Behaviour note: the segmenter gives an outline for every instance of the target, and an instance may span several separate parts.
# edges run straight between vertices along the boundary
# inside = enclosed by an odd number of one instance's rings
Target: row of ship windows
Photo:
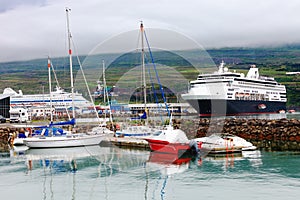
[[[272,92],[267,91],[266,94],[272,94],[279,95],[277,94],[284,95],[286,94],[284,93],[274,92],[270,91]],[[258,94],[258,91],[252,90],[251,94],[252,93],[254,93]],[[250,90],[244,90],[245,93],[250,93]],[[234,91],[234,89],[230,88],[228,88],[228,91]],[[232,93],[227,93],[230,94]]]
[[[235,99],[240,100],[269,100],[269,96],[264,94],[254,94],[244,93],[240,93],[236,92],[235,95]],[[233,98],[233,93],[227,93],[227,97],[229,98]],[[274,96],[270,99],[273,100],[281,100],[277,97],[279,96]],[[286,96],[285,94],[281,94],[280,98],[285,100]]]
[[[246,97],[251,96],[263,95],[265,94],[250,94],[236,93],[235,96],[241,96],[239,97],[246,96]],[[281,93],[280,98],[286,98],[286,95],[284,94],[282,94]],[[231,96],[234,94],[232,93],[227,93],[227,96]],[[273,97],[278,97],[276,96],[275,96]]]
[[[247,86],[248,88],[255,89],[264,89],[260,87]],[[269,94],[278,94],[278,92],[266,92]],[[258,91],[254,90],[252,90],[252,93],[258,93]],[[229,87],[228,91],[234,91],[234,89],[230,88]],[[233,87],[241,87],[238,85],[233,85]],[[250,90],[243,90],[246,92],[250,92]],[[283,94],[285,94],[284,92]],[[281,95],[281,92],[280,93]]]

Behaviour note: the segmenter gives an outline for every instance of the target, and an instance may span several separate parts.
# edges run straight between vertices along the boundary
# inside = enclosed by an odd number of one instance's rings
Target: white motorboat
[[[250,142],[249,142],[246,140],[240,137],[230,134],[221,134],[220,136],[225,140],[232,140],[234,146],[238,148],[241,148],[243,152],[244,151],[250,151],[257,150],[257,147],[255,146]]]
[[[258,149],[251,143],[240,137],[234,135],[228,134],[213,134],[211,135],[206,137],[196,138],[191,140],[190,142],[190,146],[196,149],[196,151],[202,151],[210,153],[234,153],[244,151],[254,150]]]

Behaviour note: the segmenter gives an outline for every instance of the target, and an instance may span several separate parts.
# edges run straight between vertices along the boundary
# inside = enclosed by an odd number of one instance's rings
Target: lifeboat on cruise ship
[[[288,109],[288,113],[293,113],[297,112],[293,109],[290,109],[289,111]]]
[[[266,109],[266,105],[264,104],[259,104],[258,106],[259,107],[257,108],[261,110]]]

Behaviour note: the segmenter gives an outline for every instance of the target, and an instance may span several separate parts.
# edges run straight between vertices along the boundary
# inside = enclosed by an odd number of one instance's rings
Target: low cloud
[[[108,0],[91,0],[87,1],[73,0],[2,0],[0,11],[0,22],[1,26],[0,33],[0,62],[46,57],[47,55],[56,56],[66,56],[66,27],[65,6],[72,8],[70,17],[71,29],[76,46],[79,54],[86,54],[100,43],[113,36],[127,31],[138,30],[140,21],[144,20],[145,28],[154,28],[171,30],[185,35],[192,38],[201,45],[208,48],[215,47],[248,46],[276,45],[296,43],[300,43],[300,14],[298,10],[300,4],[299,0],[291,0],[287,2],[276,0],[263,1],[259,0],[214,0],[210,1],[202,0],[197,1],[191,0],[182,1],[178,0],[170,1],[166,0],[141,2],[136,0],[127,1],[117,0],[112,1]]]

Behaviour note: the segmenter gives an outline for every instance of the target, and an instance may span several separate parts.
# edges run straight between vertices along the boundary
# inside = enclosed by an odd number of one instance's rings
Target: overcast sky
[[[140,20],[144,20],[145,28],[168,29],[188,36],[206,48],[221,47],[275,45],[300,43],[300,0],[280,0],[83,0],[0,0],[0,62],[20,60],[28,60],[34,58],[42,58],[48,56],[66,56],[66,21],[65,6],[72,9],[70,15],[71,31],[79,54],[85,54],[91,51],[95,46],[113,36],[128,31],[138,29]]]

